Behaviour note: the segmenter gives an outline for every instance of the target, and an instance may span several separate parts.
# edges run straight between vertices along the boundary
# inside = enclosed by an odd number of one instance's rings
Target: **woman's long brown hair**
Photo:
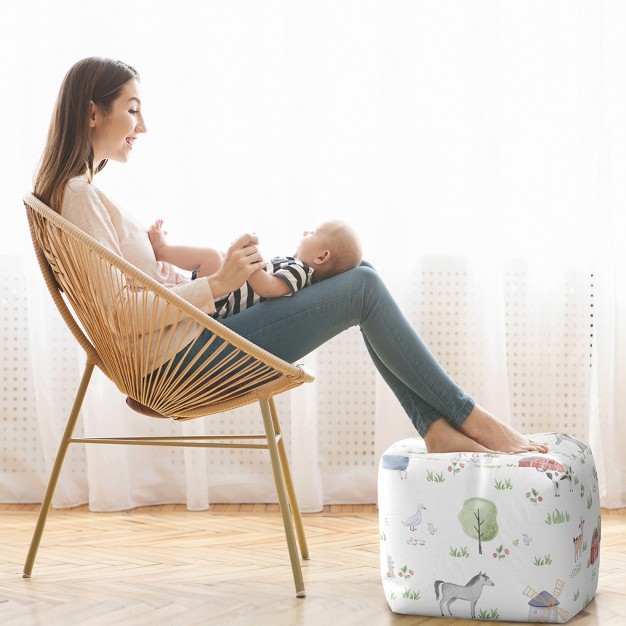
[[[52,116],[46,144],[35,179],[34,192],[39,199],[56,211],[60,212],[66,183],[73,177],[87,174],[88,181],[107,164],[105,159],[94,170],[93,153],[90,140],[89,109],[91,101],[106,115],[110,112],[112,103],[119,95],[126,83],[133,79],[139,80],[139,75],[134,68],[120,61],[99,57],[89,57],[78,62],[70,68],[62,83]]]

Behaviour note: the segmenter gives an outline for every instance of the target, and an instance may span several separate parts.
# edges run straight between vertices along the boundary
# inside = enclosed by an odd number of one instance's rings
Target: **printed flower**
[[[543,497],[539,496],[539,492],[536,489],[532,488],[530,492],[526,492],[526,498],[531,502],[536,505],[538,502],[542,502],[543,501]]]
[[[500,546],[496,548],[496,552],[493,553],[493,557],[499,559],[497,560],[501,560],[503,559],[510,553],[509,549],[505,548],[504,547],[502,543]]]
[[[460,461],[455,460],[451,460],[451,465],[448,466],[448,472],[450,472],[454,475],[458,474],[464,466],[465,464],[460,462]]]

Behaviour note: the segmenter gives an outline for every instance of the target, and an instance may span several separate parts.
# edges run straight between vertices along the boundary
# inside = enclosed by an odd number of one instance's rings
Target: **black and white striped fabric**
[[[314,270],[300,260],[293,257],[276,257],[271,260],[272,268],[271,274],[284,280],[291,290],[290,295],[314,282],[313,276]],[[258,296],[247,282],[242,287],[232,292],[228,295],[215,301],[216,312],[212,316],[219,319],[234,315],[266,299]]]

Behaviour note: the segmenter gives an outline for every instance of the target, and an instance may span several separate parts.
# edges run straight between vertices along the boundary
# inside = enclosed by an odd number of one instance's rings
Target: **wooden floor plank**
[[[175,624],[226,624],[230,626],[392,626],[466,626],[466,620],[395,615],[389,610],[380,584],[377,511],[374,505],[332,505],[320,513],[303,516],[312,558],[302,563],[308,597],[295,598],[280,513],[275,505],[213,505],[208,512],[188,512],[180,504],[111,513],[90,513],[85,507],[51,512],[31,580],[20,577],[39,505],[0,505],[0,622],[17,626],[78,624],[88,626]],[[602,554],[598,593],[584,611],[569,622],[574,626],[616,626],[626,624],[626,510],[603,512]]]

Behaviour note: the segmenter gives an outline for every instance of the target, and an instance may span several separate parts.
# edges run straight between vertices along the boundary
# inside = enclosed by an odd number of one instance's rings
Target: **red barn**
[[[599,529],[595,528],[593,534],[591,546],[590,551],[590,555],[589,559],[592,566],[598,558],[599,554],[599,535],[598,530]]]
[[[532,467],[540,471],[548,471],[565,472],[565,468],[555,460],[547,457],[532,456],[534,457],[527,457],[518,462],[518,467]]]

